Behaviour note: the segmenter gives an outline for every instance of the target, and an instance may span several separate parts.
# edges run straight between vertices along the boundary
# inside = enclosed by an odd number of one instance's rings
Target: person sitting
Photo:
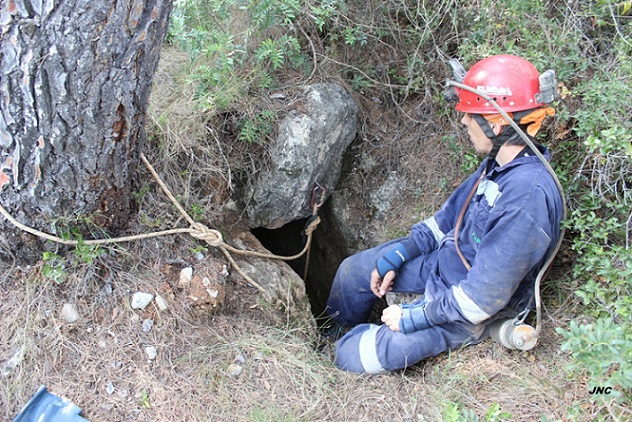
[[[339,266],[331,288],[326,310],[336,325],[351,329],[336,342],[335,364],[343,370],[374,374],[406,368],[424,359],[465,345],[478,343],[487,337],[489,325],[500,318],[513,317],[533,305],[534,283],[537,274],[553,251],[560,235],[563,202],[553,176],[516,131],[485,98],[468,90],[456,88],[458,99],[456,110],[463,113],[461,120],[476,151],[487,155],[477,170],[458,187],[435,215],[413,226],[408,237],[394,240],[348,257]],[[512,55],[497,55],[479,61],[464,75],[462,83],[488,95],[534,140],[545,117],[555,113],[542,99],[539,72],[528,60]],[[382,325],[367,323],[375,301],[389,291],[422,294],[421,298],[412,303],[389,305],[381,314]],[[545,147],[537,146],[547,161],[551,154]]]

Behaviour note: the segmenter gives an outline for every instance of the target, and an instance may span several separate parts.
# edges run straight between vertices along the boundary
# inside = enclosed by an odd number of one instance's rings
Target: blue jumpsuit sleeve
[[[484,160],[479,169],[461,184],[452,194],[440,209],[431,217],[421,222],[416,224],[412,227],[410,236],[402,242],[407,250],[419,249],[422,253],[427,253],[438,248],[446,233],[449,233],[454,227],[459,214],[469,193],[487,164],[487,160]]]
[[[438,325],[446,322],[459,321],[478,324],[493,316],[507,305],[522,281],[530,270],[541,262],[551,242],[551,227],[544,227],[522,208],[513,208],[502,211],[491,228],[482,239],[471,269],[464,280],[425,303],[424,316],[430,325]]]

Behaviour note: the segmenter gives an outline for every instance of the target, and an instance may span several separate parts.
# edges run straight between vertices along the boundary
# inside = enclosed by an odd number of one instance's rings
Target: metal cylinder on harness
[[[510,349],[524,351],[533,349],[537,342],[537,336],[535,328],[527,324],[521,323],[516,324],[514,319],[504,319],[492,323],[489,328],[492,339],[497,342]]]

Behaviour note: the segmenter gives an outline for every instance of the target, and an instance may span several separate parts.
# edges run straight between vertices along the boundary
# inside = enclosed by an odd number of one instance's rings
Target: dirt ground
[[[555,303],[546,317],[542,344],[532,352],[509,351],[490,341],[433,358],[407,371],[378,376],[360,376],[335,369],[328,356],[316,350],[317,339],[313,331],[283,319],[283,310],[271,308],[254,288],[245,284],[235,272],[210,280],[225,289],[211,300],[181,280],[181,269],[191,266],[195,272],[222,273],[220,255],[214,250],[199,252],[193,239],[175,237],[154,239],[106,250],[90,264],[79,262],[65,269],[66,276],[60,284],[44,276],[44,261],[28,267],[3,266],[0,281],[0,367],[0,420],[12,420],[41,385],[79,406],[89,421],[417,421],[466,420],[505,420],[520,421],[565,420],[568,406],[588,396],[582,380],[566,378],[563,369],[566,362],[553,327],[564,324],[570,303]],[[143,310],[131,308],[133,294],[140,291],[162,296],[168,308],[154,300]],[[67,322],[62,311],[65,304],[73,304],[78,314],[76,322]],[[157,353],[153,360],[146,352],[152,346]],[[461,418],[451,419],[455,411]]]

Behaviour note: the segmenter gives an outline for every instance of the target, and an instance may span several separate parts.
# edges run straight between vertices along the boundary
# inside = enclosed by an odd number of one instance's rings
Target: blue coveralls
[[[552,177],[535,155],[524,153],[502,167],[487,157],[476,172],[459,187],[435,215],[413,226],[408,238],[398,239],[354,255],[344,260],[338,270],[331,289],[327,311],[337,322],[354,328],[337,342],[335,364],[342,369],[355,372],[377,373],[405,368],[431,356],[466,345],[482,341],[487,336],[486,325],[501,317],[512,317],[532,304],[534,278],[554,248],[559,236],[563,205],[560,194]],[[424,294],[416,303],[403,305],[401,332],[394,332],[386,326],[366,323],[377,298],[370,289],[370,275],[376,265],[376,260],[395,247],[404,244],[411,257],[400,267],[394,282],[393,292]],[[456,252],[454,237],[455,225],[465,202],[484,169],[488,171],[478,186],[463,218],[459,232],[459,248],[471,266],[469,272]],[[543,154],[548,160],[550,152],[542,147]]]

